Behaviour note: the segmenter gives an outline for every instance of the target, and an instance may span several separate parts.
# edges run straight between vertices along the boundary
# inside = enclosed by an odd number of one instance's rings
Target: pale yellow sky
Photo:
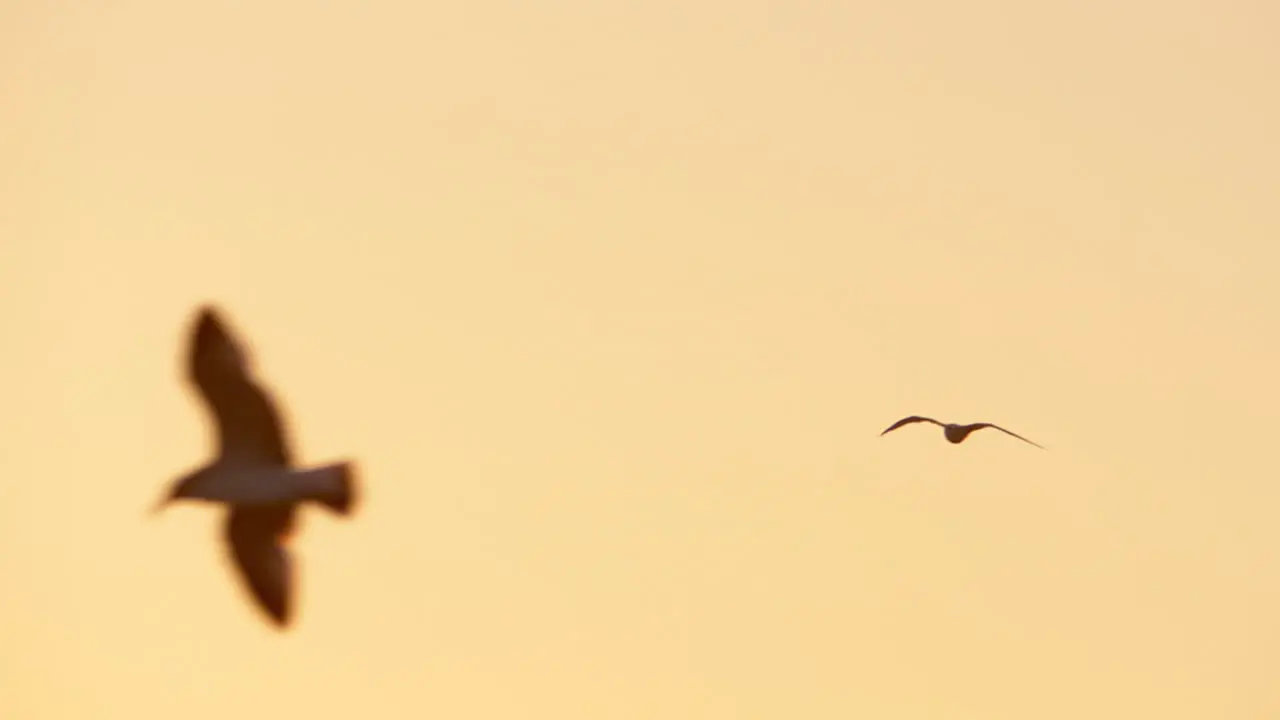
[[[1084,2],[593,2],[345,3],[16,2],[0,5],[0,332],[6,348],[0,393],[0,716],[27,719],[234,717],[527,719],[1268,719],[1280,716],[1280,495],[1273,439],[1280,359],[1280,142],[1280,11],[1272,4],[1088,0]],[[367,500],[351,523],[311,511],[295,544],[301,566],[298,625],[283,636],[266,627],[234,582],[217,539],[220,512],[192,505],[144,517],[167,483],[210,451],[200,410],[181,383],[178,346],[195,305],[220,302],[283,401],[304,460],[358,459]],[[876,435],[910,413],[999,422],[1050,447],[1047,454],[992,432],[951,447],[934,427]]]

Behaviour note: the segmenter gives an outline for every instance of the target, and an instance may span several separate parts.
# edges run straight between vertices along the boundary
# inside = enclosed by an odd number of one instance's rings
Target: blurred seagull
[[[215,421],[219,452],[211,462],[174,481],[168,495],[162,498],[154,512],[179,499],[219,503],[228,506],[223,533],[240,574],[256,601],[278,627],[286,627],[291,620],[293,575],[291,558],[284,543],[295,528],[295,510],[306,501],[318,503],[343,516],[351,515],[356,497],[355,464],[344,461],[313,468],[295,469],[281,419],[268,392],[255,380],[247,353],[232,336],[216,310],[208,306],[201,308],[194,323],[186,378],[195,385]]]
[[[1044,447],[1024,437],[993,424],[987,423],[975,423],[967,425],[953,424],[945,424],[931,418],[920,416],[909,416],[896,422],[881,433],[881,437],[889,432],[906,425],[919,422],[926,422],[943,427],[945,439],[954,444],[958,444],[964,441],[972,432],[985,428],[993,428],[1045,450]]]

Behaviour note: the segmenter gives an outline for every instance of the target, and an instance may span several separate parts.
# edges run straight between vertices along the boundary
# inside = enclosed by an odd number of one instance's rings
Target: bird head
[[[149,513],[151,515],[157,515],[161,512],[172,502],[177,499],[177,489],[174,488],[160,497],[159,501],[153,505]]]
[[[197,471],[183,476],[173,481],[169,489],[152,508],[151,514],[158,514],[171,503],[186,498],[198,497],[198,485],[204,471]]]

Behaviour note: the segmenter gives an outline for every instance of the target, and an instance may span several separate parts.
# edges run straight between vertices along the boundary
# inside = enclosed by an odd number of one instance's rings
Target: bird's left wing
[[[883,431],[882,430],[881,436],[901,427],[910,424],[920,422],[928,422],[937,425],[942,425],[936,420],[922,416],[909,416],[896,422]]]
[[[290,623],[292,610],[293,567],[289,552],[284,543],[293,526],[295,510],[292,506],[279,507],[249,508],[242,507],[230,510],[227,515],[224,534],[239,575],[259,608],[265,612],[276,626],[283,628]]]

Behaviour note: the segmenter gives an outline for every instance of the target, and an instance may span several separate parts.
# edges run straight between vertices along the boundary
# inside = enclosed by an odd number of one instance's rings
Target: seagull
[[[291,559],[285,543],[296,527],[296,510],[308,500],[346,517],[353,512],[357,494],[354,462],[344,461],[311,468],[295,468],[280,415],[268,391],[255,378],[247,351],[233,336],[218,311],[209,305],[200,308],[192,328],[186,378],[196,387],[216,426],[217,454],[210,462],[175,480],[152,512],[158,512],[173,501],[187,500],[221,504],[227,507],[223,533],[238,572],[259,607],[280,630],[291,622],[293,573]]]
[[[990,423],[976,423],[965,425],[950,423],[945,424],[934,419],[921,416],[909,416],[896,422],[881,433],[881,436],[902,426],[919,422],[928,422],[943,428],[945,439],[954,444],[958,444],[964,441],[972,432],[985,428],[993,428],[1045,450],[1044,447],[1022,436]]]

